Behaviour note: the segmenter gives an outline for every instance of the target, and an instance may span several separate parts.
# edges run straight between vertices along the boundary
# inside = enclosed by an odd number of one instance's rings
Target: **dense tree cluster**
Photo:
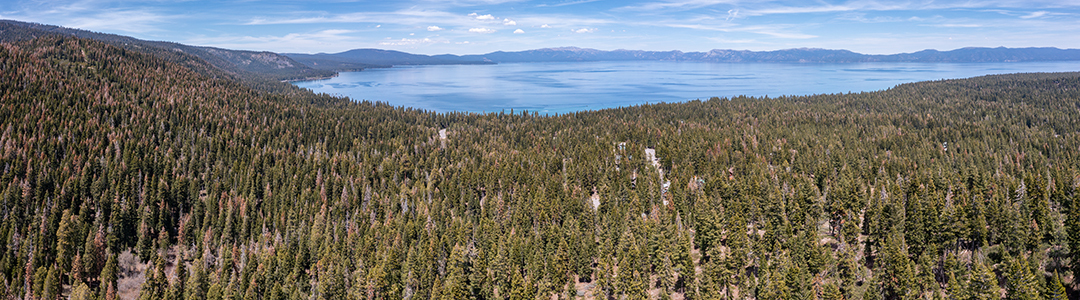
[[[1080,74],[1020,74],[906,84],[881,92],[770,98],[743,97],[640,106],[549,116],[514,111],[488,114],[437,113],[315,94],[281,85],[271,92],[225,78],[213,78],[167,59],[90,40],[50,37],[0,46],[0,297],[11,299],[353,299],[521,299],[586,297],[596,299],[1064,299],[1080,281],[1080,205],[1075,194],[1080,178]]]

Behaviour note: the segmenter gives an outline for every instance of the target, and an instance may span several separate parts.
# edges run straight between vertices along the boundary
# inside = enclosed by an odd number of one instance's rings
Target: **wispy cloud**
[[[672,1],[654,2],[633,5],[629,5],[615,9],[618,11],[647,11],[670,10],[689,10],[722,4],[737,4],[742,1],[736,0],[676,0]]]
[[[497,30],[485,28],[472,28],[468,30],[469,32],[474,33],[488,34],[496,32]]]
[[[446,43],[450,42],[446,40],[434,40],[429,38],[415,39],[411,39],[403,38],[399,40],[387,41],[380,42],[379,44],[385,46],[399,46],[412,45],[425,44]]]
[[[421,10],[401,10],[389,12],[359,12],[338,14],[318,13],[314,16],[309,16],[274,18],[259,17],[253,18],[242,25],[271,25],[304,24],[349,23],[377,23],[411,25],[428,23],[432,20],[440,20],[440,22],[464,24],[467,19],[463,16],[443,11]]]
[[[178,18],[178,16],[170,16],[159,14],[155,12],[142,10],[112,10],[108,11],[104,11],[88,16],[80,16],[71,18],[63,24],[72,27],[100,31],[117,31],[139,33],[158,31],[162,30],[161,26],[165,23]]]
[[[928,26],[932,26],[935,27],[954,28],[974,28],[983,27],[983,25],[977,24],[963,24],[951,23],[948,23],[944,24],[932,24]]]
[[[1037,18],[1045,16],[1049,14],[1049,12],[1045,11],[1036,11],[1024,16],[1019,17],[1023,19]]]
[[[291,33],[283,35],[243,36],[224,35],[220,36],[201,36],[179,41],[188,44],[210,46],[235,49],[263,50],[270,49],[280,52],[311,52],[311,49],[322,49],[349,48],[364,45],[360,38],[348,35],[357,31],[342,29],[330,29],[321,31],[298,33]]]
[[[629,0],[616,2],[592,0],[414,0],[371,2],[348,0],[297,2],[228,1],[212,2],[144,0],[0,0],[0,14],[4,18],[59,25],[159,40],[169,40],[229,48],[298,52],[317,52],[362,47],[378,47],[415,50],[419,53],[481,53],[498,50],[570,46],[602,48],[705,50],[730,45],[757,50],[802,47],[846,48],[868,52],[894,52],[923,48],[940,48],[971,46],[1022,45],[1080,48],[1080,40],[1073,38],[1080,29],[1080,0],[832,0],[824,1],[754,0]]]
[[[484,21],[489,20],[493,20],[496,18],[492,15],[490,14],[480,15],[476,14],[478,13],[470,13],[468,16],[472,17],[477,20],[484,20]]]
[[[582,0],[580,1],[572,1],[553,4],[551,4],[543,3],[536,6],[537,7],[560,7],[572,5],[583,4],[587,3],[596,2],[600,0]]]

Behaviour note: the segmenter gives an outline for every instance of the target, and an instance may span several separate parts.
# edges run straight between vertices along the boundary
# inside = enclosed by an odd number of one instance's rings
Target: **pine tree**
[[[1068,233],[1068,240],[1069,248],[1071,251],[1072,271],[1074,284],[1080,284],[1080,197],[1073,195],[1071,202],[1068,208],[1068,212],[1067,219],[1065,220]]]
[[[79,282],[85,282],[87,278],[86,279],[85,274],[84,261],[81,253],[76,255],[72,262],[71,270],[68,274],[72,285],[73,285]]]
[[[841,300],[845,299],[843,294],[837,285],[833,282],[828,282],[830,283],[826,283],[822,289],[821,299],[826,300]]]
[[[903,297],[908,294],[913,287],[915,273],[911,261],[908,257],[904,240],[904,235],[897,232],[893,232],[887,241],[881,255],[881,269],[882,291],[886,299],[892,299]]]
[[[76,254],[75,247],[75,237],[77,230],[76,220],[69,209],[63,212],[56,234],[56,260],[58,267],[64,270],[71,270],[72,265],[72,261]]]
[[[135,247],[138,255],[143,262],[148,262],[153,257],[154,241],[151,230],[153,225],[150,222],[150,215],[149,208],[140,209],[140,218],[137,231],[138,240]]]
[[[880,275],[875,273],[871,279],[867,284],[868,285],[863,294],[862,297],[865,300],[880,300],[884,298],[882,287],[883,284],[880,281]]]
[[[89,287],[84,282],[78,282],[72,290],[70,295],[69,300],[93,300],[93,294]]]
[[[946,291],[949,299],[969,299],[972,297],[969,290],[968,286],[966,285],[966,281],[954,272],[950,272],[948,276],[949,276],[948,281],[946,285]]]
[[[207,291],[207,295],[205,299],[210,300],[222,300],[224,297],[224,293],[223,288],[220,283],[216,282],[211,284]]]
[[[1025,258],[1015,258],[1007,260],[1006,285],[1007,296],[1009,299],[1030,300],[1039,299],[1040,289],[1035,275],[1031,273]]]
[[[719,247],[714,247],[709,249],[709,258],[707,262],[702,265],[702,283],[700,287],[703,298],[708,299],[721,298],[725,297],[724,292],[733,274],[732,270],[728,268],[728,264]]]
[[[443,281],[445,282],[442,291],[442,299],[465,299],[470,296],[467,284],[467,280],[465,254],[465,248],[459,245],[455,245],[452,250],[446,266],[446,275]]]
[[[971,297],[970,299],[977,300],[983,300],[996,299],[1000,298],[1000,289],[997,283],[997,279],[994,273],[988,268],[978,259],[974,259],[974,268],[971,275],[970,284],[968,285]]]
[[[758,298],[765,300],[773,300],[792,299],[792,295],[785,280],[785,276],[780,268],[776,268],[767,272],[765,284],[758,293]]]
[[[58,299],[61,295],[62,290],[61,281],[61,276],[59,268],[57,266],[53,266],[48,272],[48,274],[44,282],[43,289],[43,299],[49,300]]]
[[[194,266],[194,272],[188,279],[188,281],[185,285],[186,290],[184,291],[185,295],[185,299],[194,300],[207,298],[208,280],[208,276],[202,263],[202,260],[197,260]]]
[[[109,256],[103,268],[100,277],[102,287],[103,286],[113,285],[117,284],[117,280],[119,279],[118,256],[114,254]]]
[[[112,282],[111,282],[106,285],[104,300],[114,300],[119,299],[118,293],[116,288],[116,284]]]
[[[183,252],[177,254],[176,266],[174,270],[175,274],[174,281],[170,284],[168,296],[169,299],[182,299],[186,290],[186,285],[189,276],[185,262],[183,258]]]

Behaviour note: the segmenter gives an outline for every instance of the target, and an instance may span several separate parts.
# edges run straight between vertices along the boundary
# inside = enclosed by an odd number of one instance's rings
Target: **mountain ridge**
[[[153,52],[162,57],[183,64],[210,77],[239,77],[250,81],[269,80],[281,81],[334,76],[332,71],[315,69],[281,54],[268,51],[259,51],[237,50],[203,46],[195,46],[166,41],[155,41],[143,40],[128,36],[94,32],[86,30],[36,23],[0,19],[0,42],[12,42],[23,41],[45,36],[54,35],[71,36],[102,41],[129,50],[144,52]],[[194,61],[186,56],[195,56],[210,66],[205,66],[200,62]]]
[[[284,53],[284,55],[305,64],[315,60],[325,60],[343,64],[402,65],[473,64],[538,62],[613,61],[679,61],[728,63],[753,62],[804,63],[911,62],[960,63],[1045,61],[1063,61],[1080,60],[1080,49],[1063,49],[1052,47],[1009,48],[1005,47],[967,47],[944,51],[933,49],[927,49],[908,53],[886,54],[863,54],[844,49],[798,48],[764,51],[718,49],[702,52],[627,50],[628,49],[602,50],[569,46],[517,51],[496,51],[485,54],[459,55],[448,54],[436,55],[412,54],[400,51],[379,49],[354,49],[343,52],[310,54]]]

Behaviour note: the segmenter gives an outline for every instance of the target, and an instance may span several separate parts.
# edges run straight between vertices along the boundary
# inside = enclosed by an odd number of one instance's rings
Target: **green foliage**
[[[1080,165],[1080,74],[1021,74],[906,84],[881,92],[770,98],[742,97],[650,105],[545,116],[526,113],[437,113],[315,94],[300,89],[214,76],[197,57],[128,48],[77,38],[49,37],[0,46],[0,205],[5,213],[0,229],[0,278],[32,297],[56,296],[61,287],[115,300],[135,261],[122,261],[118,254],[129,251],[148,264],[139,296],[146,299],[530,298],[572,294],[582,285],[599,298],[644,298],[656,293],[673,298],[743,298],[780,299],[835,298],[894,299],[941,295],[956,299],[997,299],[1005,290],[1013,298],[1060,296],[1055,277],[1043,284],[1034,266],[1080,270],[1080,213],[1073,190]],[[647,148],[661,156],[659,170],[643,157]]]
[[[979,300],[996,299],[1000,299],[1000,290],[997,278],[993,271],[986,266],[981,261],[976,261],[969,279],[968,290],[969,299]]]
[[[1041,288],[1035,276],[1031,271],[1025,258],[1016,258],[1007,260],[1006,273],[1006,290],[1008,299],[1040,299],[1040,292]]]
[[[1055,274],[1046,281],[1046,285],[1043,296],[1043,299],[1054,300],[1064,300],[1068,299],[1066,290],[1063,284],[1059,275],[1055,273]]]
[[[54,266],[49,270],[46,278],[43,284],[42,291],[42,299],[56,299],[60,298],[62,290],[61,274],[59,268]]]

